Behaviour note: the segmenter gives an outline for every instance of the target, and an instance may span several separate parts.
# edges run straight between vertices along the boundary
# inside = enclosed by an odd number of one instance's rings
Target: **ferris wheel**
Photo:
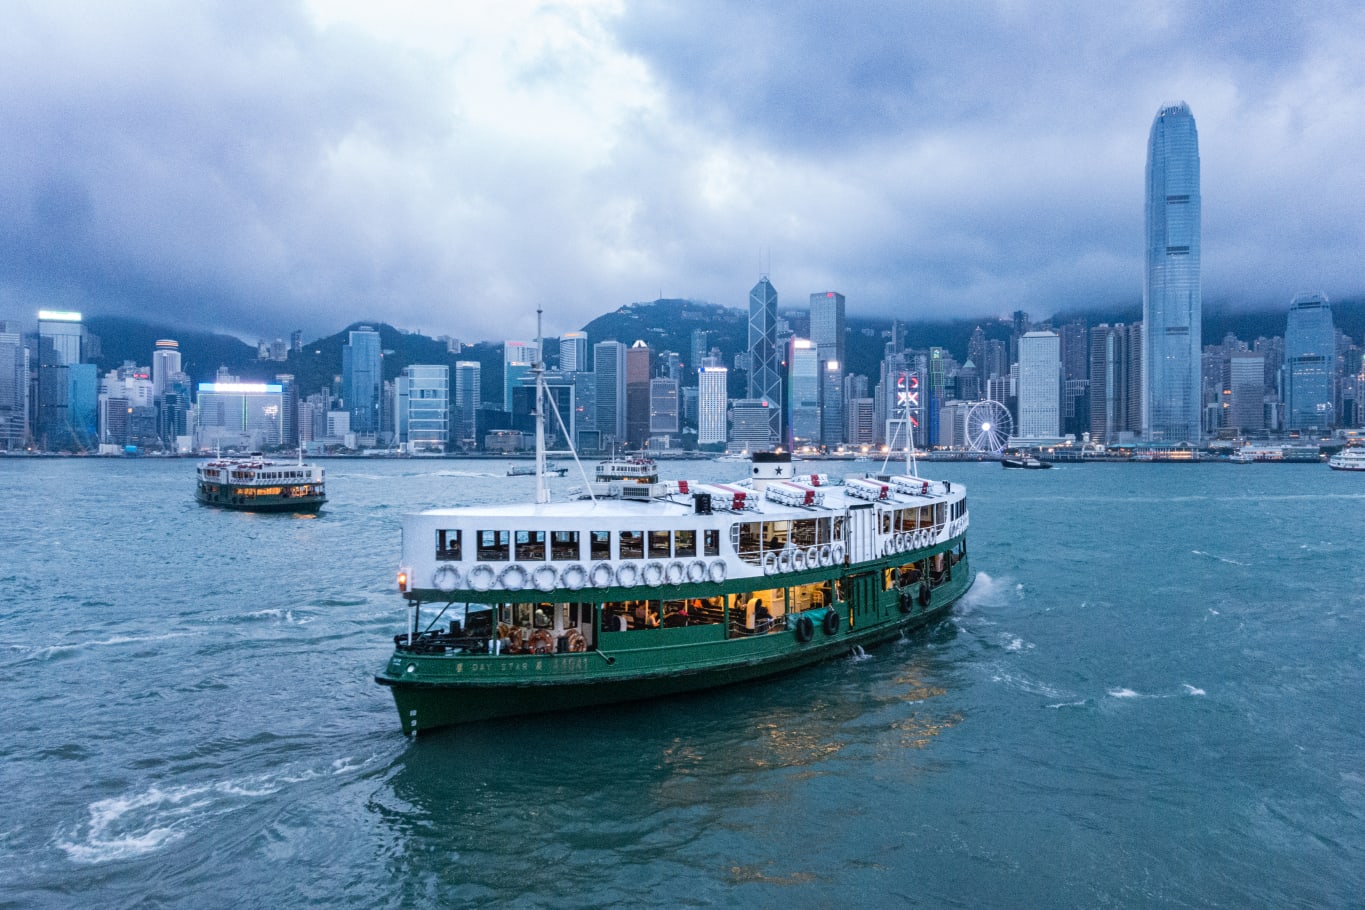
[[[999,453],[1004,449],[1013,431],[1012,418],[1007,408],[999,402],[992,400],[982,400],[972,405],[966,415],[966,439],[970,452]]]

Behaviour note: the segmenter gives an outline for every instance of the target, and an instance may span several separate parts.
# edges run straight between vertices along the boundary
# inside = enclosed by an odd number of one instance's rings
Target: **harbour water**
[[[1048,472],[1005,471],[993,463],[932,464],[924,473],[968,485],[973,522],[968,543],[978,581],[949,621],[912,639],[761,684],[678,699],[504,721],[403,738],[389,693],[372,682],[406,616],[394,586],[401,515],[423,507],[532,496],[533,478],[509,478],[499,461],[327,461],[329,502],[318,517],[236,514],[195,505],[190,460],[0,459],[0,730],[0,907],[835,906],[1017,907],[1360,906],[1365,890],[1365,556],[1365,478],[1313,465],[1061,465]],[[665,463],[667,476],[732,479],[743,464]],[[875,466],[807,463],[837,474]]]

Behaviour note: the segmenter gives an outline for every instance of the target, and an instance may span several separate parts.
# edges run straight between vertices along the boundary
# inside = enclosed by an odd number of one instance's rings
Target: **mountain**
[[[123,317],[90,316],[85,324],[103,343],[95,362],[102,373],[127,361],[148,366],[157,339],[177,339],[184,369],[194,382],[211,381],[221,366],[245,380],[267,381],[282,373],[293,374],[303,396],[329,386],[339,391],[343,347],[350,331],[367,325],[380,331],[384,376],[389,381],[413,363],[455,365],[458,360],[476,361],[482,365],[482,399],[487,402],[502,402],[503,342],[489,341],[464,347],[458,355],[448,351],[444,342],[381,323],[354,323],[333,335],[307,343],[284,362],[260,360],[256,348],[232,336],[170,327]],[[720,348],[723,364],[733,367],[735,355],[747,350],[747,310],[687,299],[663,298],[628,304],[596,318],[583,327],[592,344],[611,339],[628,345],[643,339],[655,352],[676,351],[690,370],[692,331],[702,328],[708,333],[708,347]],[[944,347],[959,361],[965,360],[968,339],[978,325],[989,338],[1007,340],[1011,328],[1007,320],[986,318],[944,321],[900,320],[902,342],[910,348]],[[1205,306],[1202,332],[1206,344],[1219,343],[1229,332],[1247,342],[1284,334],[1288,307],[1252,312],[1213,302]],[[847,320],[846,373],[865,375],[875,384],[881,358],[892,331],[889,320],[852,317]],[[1040,325],[1058,326],[1079,318],[1091,324],[1139,321],[1142,309],[1137,305],[1123,308],[1062,311]],[[1336,327],[1358,342],[1365,333],[1365,299],[1332,302]],[[731,369],[730,396],[742,397],[747,374]],[[552,366],[558,362],[556,339],[546,339],[546,361]]]

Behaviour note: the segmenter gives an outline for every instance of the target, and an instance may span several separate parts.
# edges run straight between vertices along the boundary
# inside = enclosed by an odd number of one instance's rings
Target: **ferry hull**
[[[849,604],[835,604],[841,618],[837,631],[828,635],[821,626],[826,609],[810,611],[816,625],[811,640],[801,643],[792,629],[761,635],[668,646],[562,654],[452,657],[396,651],[385,671],[374,679],[391,690],[405,734],[463,723],[661,697],[732,685],[788,672],[847,654],[854,646],[871,647],[943,619],[971,585],[974,577],[965,558],[953,569],[953,578],[934,588],[929,604],[901,612],[896,592],[889,592],[876,607],[864,605],[855,609],[855,626],[849,628]]]
[[[281,498],[271,498],[259,497],[249,502],[235,502],[224,496],[210,496],[203,493],[196,493],[196,500],[203,505],[240,511],[261,512],[284,512],[299,513],[318,512],[326,500],[325,496]]]

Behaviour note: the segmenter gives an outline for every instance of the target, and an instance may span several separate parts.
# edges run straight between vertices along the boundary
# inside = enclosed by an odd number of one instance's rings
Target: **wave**
[[[1195,555],[1206,557],[1212,559],[1228,564],[1240,566],[1246,566],[1250,564],[1236,560],[1207,553],[1196,549],[1191,551]]]
[[[202,784],[165,787],[154,785],[142,791],[99,800],[89,805],[86,822],[59,834],[55,844],[74,862],[91,865],[137,857],[160,850],[183,839],[221,816],[235,812],[260,799],[270,797],[289,785],[357,772],[378,757],[366,760],[345,757],[334,760],[326,769],[294,769],[254,776]]]
[[[162,641],[204,634],[199,632],[187,631],[140,636],[132,635],[117,635],[101,640],[55,644],[33,649],[32,656],[43,659],[86,649],[118,646]]]

